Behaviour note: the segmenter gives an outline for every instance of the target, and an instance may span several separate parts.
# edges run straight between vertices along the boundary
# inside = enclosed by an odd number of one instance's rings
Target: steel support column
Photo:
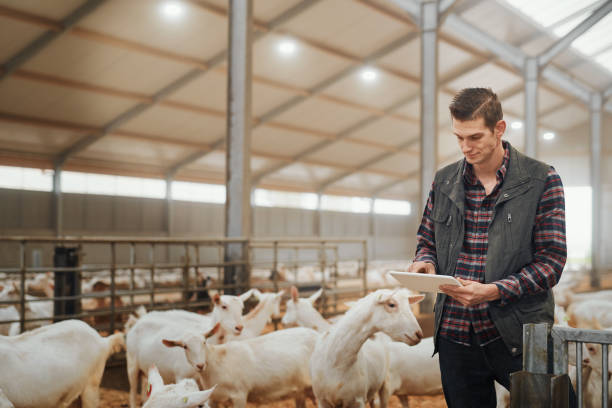
[[[369,223],[368,228],[368,233],[370,237],[371,259],[377,259],[377,246],[376,231],[376,227],[375,210],[374,212],[376,198],[374,195],[371,199],[370,210],[368,219]]]
[[[166,193],[165,200],[166,198],[165,214],[165,219],[166,223],[165,224],[167,236],[171,237],[173,234],[173,215],[172,217],[173,209],[172,186],[172,184],[174,177],[173,175],[168,175],[166,179]]]
[[[610,86],[604,91],[603,96],[604,100],[606,101],[610,98],[612,97],[612,86]]]
[[[525,62],[524,72],[525,92],[525,152],[529,157],[537,158],[538,143],[537,132],[537,102],[538,84],[539,70],[536,58],[528,58]]]
[[[438,111],[437,107],[438,91],[437,77],[438,73],[438,6],[437,1],[428,0],[421,3],[420,21],[421,33],[421,94],[420,105],[421,113],[420,117],[421,137],[420,165],[421,169],[420,192],[420,205],[425,206],[432,182],[434,178],[437,164]],[[428,294],[420,306],[421,313],[430,313],[433,308],[433,297]]]
[[[421,115],[421,179],[420,188],[421,206],[426,203],[429,190],[435,174],[437,162],[437,101],[438,95],[437,82],[438,60],[438,43],[437,39],[438,31],[438,9],[437,2],[429,0],[421,3],[420,23],[421,29],[421,99],[420,103]]]
[[[63,235],[63,202],[62,198],[61,177],[62,170],[61,166],[56,166],[54,170],[53,181],[53,226],[56,236],[59,237]]]
[[[314,213],[313,222],[313,235],[316,236],[321,236],[321,215],[322,209],[321,211],[322,199],[322,193],[318,191],[317,196],[317,205]]]
[[[592,233],[591,256],[592,267],[591,270],[591,287],[600,287],[600,280],[599,276],[601,265],[602,238],[601,229],[601,202],[602,196],[601,189],[602,185],[601,180],[601,155],[602,115],[603,98],[601,94],[597,93],[593,93],[591,98],[590,111],[591,166],[592,207]]]
[[[252,62],[252,0],[230,0],[229,21],[229,42],[227,117],[226,181],[225,232],[227,238],[251,236],[251,215],[250,161]],[[237,284],[244,289],[248,283],[248,269],[242,266],[230,266],[225,269],[224,284]],[[241,244],[228,244],[224,257],[227,262],[236,262],[245,259],[247,249]]]

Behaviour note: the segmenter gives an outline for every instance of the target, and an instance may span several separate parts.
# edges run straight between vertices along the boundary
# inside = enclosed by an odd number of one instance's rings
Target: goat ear
[[[408,298],[410,304],[415,304],[421,302],[425,297],[425,295],[421,294],[417,295],[410,295]]]
[[[322,294],[323,292],[323,288],[320,289],[308,298],[309,302],[314,305],[314,304]]]
[[[163,380],[156,366],[154,365],[149,368],[148,377],[147,394],[150,395],[159,391],[163,389],[164,385]]]
[[[197,392],[191,395],[196,397],[196,399],[192,401],[194,402],[198,401],[197,402],[201,404],[209,400],[216,387],[216,385],[211,388],[207,390]]]
[[[253,289],[251,289],[246,292],[238,296],[244,302],[250,298],[253,293]]]
[[[252,290],[252,294],[259,300],[261,300],[262,293],[257,289],[255,288],[253,289]],[[249,298],[244,299],[245,300]]]
[[[299,295],[298,290],[296,286],[292,286],[291,289],[291,297],[294,302],[297,302],[299,298]]]
[[[217,322],[213,328],[207,333],[203,336],[205,336],[205,339],[207,339],[213,336],[219,331],[221,324],[220,322]]]
[[[217,294],[213,295],[213,298],[212,299],[215,305],[220,305],[220,297],[219,293],[216,293]]]
[[[185,345],[182,341],[174,340],[163,339],[162,342],[165,346],[170,348],[175,347],[180,347],[184,348],[185,346]]]
[[[344,302],[344,305],[348,307],[349,309],[353,307],[357,302],[355,301],[348,301]]]
[[[396,294],[397,290],[397,289],[390,292],[385,291],[379,294],[377,298],[377,303],[381,304],[385,304],[386,303]]]

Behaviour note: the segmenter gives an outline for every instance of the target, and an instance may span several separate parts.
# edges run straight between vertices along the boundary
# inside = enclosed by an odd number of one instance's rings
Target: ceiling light
[[[522,129],[523,125],[523,122],[519,121],[515,121],[511,123],[511,128],[514,129],[519,130],[517,129]]]
[[[367,82],[371,82],[375,80],[378,76],[377,72],[373,69],[369,68],[365,68],[361,73],[361,76],[363,80]]]
[[[184,5],[177,1],[168,1],[162,4],[161,9],[162,13],[167,17],[172,18],[177,18],[181,17],[184,13],[185,9],[184,10]]]
[[[288,55],[293,55],[296,51],[297,47],[295,41],[286,39],[286,40],[281,41],[278,46],[278,51],[283,55],[290,56]]]
[[[543,134],[543,138],[546,140],[551,140],[555,138],[555,133],[551,132],[547,132]]]

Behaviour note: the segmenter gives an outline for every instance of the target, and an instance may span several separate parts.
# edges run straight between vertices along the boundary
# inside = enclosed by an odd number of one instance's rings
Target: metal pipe
[[[420,118],[421,134],[421,152],[420,156],[421,178],[420,186],[421,190],[421,206],[426,203],[430,187],[434,177],[437,166],[437,152],[438,122],[437,118],[438,112],[437,106],[438,92],[437,76],[438,72],[438,9],[437,2],[429,0],[421,3],[421,98],[420,108],[421,112]]]
[[[582,385],[582,359],[583,361],[582,352],[582,342],[576,341],[576,372],[577,376],[576,378],[577,390],[578,408],[582,408],[583,390]]]
[[[533,158],[537,158],[538,143],[537,132],[537,103],[538,81],[539,71],[536,58],[527,58],[525,61],[524,73],[525,89],[525,154]]]
[[[366,296],[368,292],[367,278],[368,258],[368,254],[367,241],[363,241],[362,243],[363,259],[363,268],[362,272],[363,286],[363,296]]]
[[[591,271],[590,281],[592,287],[599,288],[601,284],[600,278],[602,238],[601,229],[602,214],[601,213],[602,198],[601,187],[601,155],[602,117],[601,113],[603,104],[602,95],[598,93],[594,93],[591,98],[590,109],[590,135],[591,149],[590,171],[592,194],[592,218]]]
[[[183,268],[183,299],[184,307],[188,309],[189,295],[189,290],[190,286],[189,277],[190,262],[189,257],[189,246],[186,242],[184,246],[185,256],[185,264]]]
[[[608,390],[608,344],[601,344],[602,350],[602,408],[608,408],[608,395],[609,397]]]
[[[130,289],[132,290],[136,289],[135,278],[135,269],[133,266],[135,263],[135,247],[134,243],[130,243],[130,252],[129,256],[130,260],[130,265],[133,265],[130,269]],[[134,294],[130,295],[130,305],[134,305]]]
[[[155,285],[154,281],[155,275],[155,261],[154,263],[155,255],[155,244],[151,243],[149,251],[150,271],[150,307],[153,307],[155,302]]]
[[[111,273],[110,280],[111,278],[110,285],[110,311],[111,315],[110,324],[110,332],[113,333],[115,326],[115,298],[116,294],[115,291],[116,289],[115,284],[116,262],[116,247],[115,243],[111,243],[111,266],[110,273]]]
[[[322,294],[323,300],[321,306],[322,312],[324,315],[327,311],[327,303],[326,284],[325,271],[327,267],[327,257],[325,245],[325,241],[321,241],[321,247],[319,251],[320,260],[321,278],[321,282]]]
[[[25,298],[26,284],[25,286],[26,278],[26,242],[22,242],[20,246],[20,265],[21,269],[20,282],[20,289],[21,287],[20,296],[20,333],[25,332]]]

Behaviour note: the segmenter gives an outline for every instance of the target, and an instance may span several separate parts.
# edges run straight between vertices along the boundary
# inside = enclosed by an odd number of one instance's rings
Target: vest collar
[[[523,156],[507,141],[510,154],[507,171],[497,200],[496,205],[508,200],[515,196],[523,193],[531,187],[527,182],[531,179],[530,175],[526,172]],[[463,175],[466,164],[465,159],[456,162],[455,171],[451,173],[449,177],[441,181],[440,191],[449,197],[461,211],[463,214],[465,193]]]

